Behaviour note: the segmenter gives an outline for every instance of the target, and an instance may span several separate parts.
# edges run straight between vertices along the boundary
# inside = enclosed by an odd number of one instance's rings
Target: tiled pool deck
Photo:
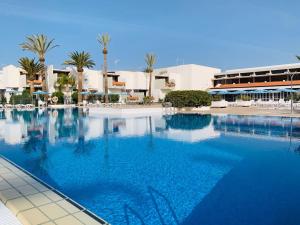
[[[5,206],[15,215],[22,224],[27,225],[36,225],[40,224],[47,225],[93,225],[108,224],[103,220],[90,212],[62,194],[27,173],[12,163],[0,156],[0,199]]]

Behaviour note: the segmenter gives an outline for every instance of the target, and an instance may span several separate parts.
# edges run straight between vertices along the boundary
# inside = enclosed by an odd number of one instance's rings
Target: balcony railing
[[[115,81],[113,81],[112,84],[112,86],[119,87],[123,87],[127,84],[125,82]]]
[[[165,85],[160,89],[171,90],[169,89],[174,89],[176,85],[175,82],[166,82]]]

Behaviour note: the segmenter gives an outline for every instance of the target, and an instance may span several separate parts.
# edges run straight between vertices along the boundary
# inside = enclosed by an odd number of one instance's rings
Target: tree
[[[69,57],[71,58],[63,63],[66,65],[71,65],[76,66],[78,74],[78,104],[82,103],[82,93],[83,79],[83,75],[84,67],[91,68],[95,65],[94,61],[91,58],[90,54],[86,52],[82,51],[82,52],[75,51],[75,52],[70,53]]]
[[[99,35],[97,39],[100,44],[101,45],[103,49],[102,51],[104,58],[104,66],[103,70],[104,74],[104,85],[105,99],[105,103],[107,103],[109,102],[108,93],[108,77],[107,73],[108,69],[107,62],[107,56],[108,52],[107,48],[109,43],[110,43],[111,39],[109,35],[107,34],[102,34],[104,35]]]
[[[48,36],[41,34],[36,34],[38,35],[34,35],[28,36],[26,37],[26,41],[20,45],[23,50],[27,50],[32,52],[38,56],[39,57],[39,61],[43,68],[41,72],[42,82],[42,89],[47,92],[46,75],[45,57],[47,52],[54,48],[59,46],[54,44],[54,39],[48,40]]]
[[[153,54],[147,53],[145,59],[146,65],[147,63],[146,73],[149,73],[149,88],[148,95],[151,99],[152,95],[152,75],[154,68],[154,66],[156,62],[156,56]]]
[[[28,80],[30,84],[30,95],[31,93],[31,96],[34,91],[34,84],[35,76],[40,73],[41,73],[43,69],[43,65],[38,62],[35,61],[35,59],[31,59],[27,57],[21,57],[18,62],[21,67],[26,73],[26,80]]]
[[[75,79],[70,75],[69,75],[64,74],[60,75],[56,82],[56,86],[57,86],[59,91],[61,91],[65,90],[67,93],[70,89],[70,87],[74,87],[76,82],[75,83]]]

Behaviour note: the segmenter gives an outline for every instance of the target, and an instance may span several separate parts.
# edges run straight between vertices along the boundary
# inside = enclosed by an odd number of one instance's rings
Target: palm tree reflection
[[[75,153],[81,153],[79,154],[86,153],[90,152],[93,147],[93,145],[91,142],[87,142],[85,138],[85,134],[84,119],[85,115],[82,108],[79,108],[78,111],[78,119],[77,117],[78,125],[78,136],[77,143],[75,147]]]
[[[47,173],[47,166],[46,162],[48,161],[48,154],[47,150],[48,142],[48,122],[49,120],[47,111],[42,112],[40,115],[35,112],[31,112],[30,115],[27,115],[27,121],[30,121],[30,124],[28,125],[27,134],[27,140],[24,142],[23,149],[26,153],[38,153],[38,156],[31,162],[33,165],[33,170],[37,171],[44,174]]]

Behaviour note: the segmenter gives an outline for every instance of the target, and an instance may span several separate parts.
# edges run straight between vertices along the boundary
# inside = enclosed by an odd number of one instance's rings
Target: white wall
[[[222,70],[219,69],[205,66],[190,64],[188,65],[182,65],[171,67],[158,69],[154,71],[154,75],[161,76],[165,76],[169,77],[169,81],[174,80],[176,85],[174,89],[167,90],[165,89],[160,89],[154,88],[153,94],[156,100],[159,98],[164,98],[167,93],[172,90],[208,90],[212,85],[212,79],[214,78],[214,74],[218,73]]]
[[[83,77],[83,89],[91,89],[99,91],[99,92],[103,92],[103,78],[102,71],[89,69],[88,68],[84,68]],[[70,74],[77,80],[78,80],[78,73],[76,68],[74,67],[68,67],[65,69],[70,70]]]
[[[2,77],[1,82],[2,80],[2,85],[0,85],[5,87],[3,88],[10,88],[23,89],[23,88],[25,84],[26,87],[26,81],[24,85],[24,81],[24,76],[26,75],[20,76],[20,70],[19,68],[12,65],[8,65],[8,66],[3,67],[1,74],[0,74]]]
[[[53,69],[54,69],[53,65],[51,65],[47,67],[46,76],[47,84],[48,88],[48,92],[52,93],[55,92],[55,86],[57,79],[57,74],[55,73],[53,73]]]
[[[156,100],[160,98],[164,98],[165,94],[172,90],[206,90],[212,87],[212,80],[215,74],[221,72],[221,69],[191,64],[189,65],[183,65],[158,69],[153,72],[152,93]],[[116,71],[116,75],[120,75],[118,80],[126,83],[125,90],[148,90],[149,76],[147,73],[130,71]],[[4,67],[0,74],[0,89],[13,88],[23,89],[23,87],[27,86],[25,76],[26,75],[20,76],[20,69],[12,65]],[[103,76],[102,71],[89,69],[85,68],[83,75],[84,79],[83,84],[84,89],[92,90],[96,90],[100,92],[104,92],[103,87]],[[53,73],[53,66],[51,65],[47,67],[47,80],[49,92],[55,92],[55,84],[57,80],[57,74]],[[169,80],[174,80],[176,85],[174,89],[162,89],[162,80],[158,86],[155,77],[157,75],[161,75],[169,77]],[[77,79],[77,71],[75,67],[67,67],[66,69],[70,71],[71,75]],[[120,92],[120,89],[111,88],[108,92]]]
[[[141,89],[145,90],[148,89],[147,84],[147,75],[143,72],[122,71],[115,71],[117,72],[115,73],[120,75],[119,80],[122,81],[126,82],[126,89],[128,90]]]

